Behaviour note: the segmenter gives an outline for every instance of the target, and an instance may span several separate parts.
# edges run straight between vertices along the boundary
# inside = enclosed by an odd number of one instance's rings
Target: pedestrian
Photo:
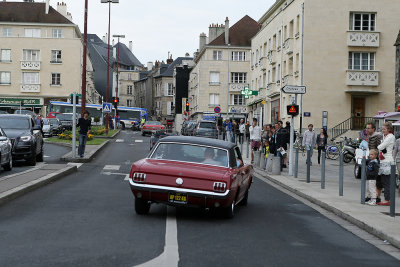
[[[250,138],[251,144],[251,163],[255,162],[254,161],[254,151],[256,151],[260,148],[261,136],[261,129],[259,125],[258,127],[258,122],[257,118],[253,118],[253,122],[252,126],[249,127]]]
[[[290,144],[290,127],[291,129],[290,122],[288,121],[286,121],[286,125],[283,129],[285,134],[286,142],[285,140],[287,149],[286,150],[287,154],[285,155],[289,155],[290,151],[289,152]],[[283,165],[285,168],[288,160],[288,157],[287,156],[283,158]]]
[[[244,121],[244,119],[242,119],[240,120],[239,129],[239,143],[242,144],[243,142],[244,136],[246,133],[246,127]]]
[[[91,125],[91,119],[87,117],[89,117],[89,113],[86,109],[83,114],[83,117],[79,118],[78,122],[77,127],[80,127],[79,132],[79,141],[78,154],[82,159],[84,156],[85,148],[89,133],[90,133]]]
[[[118,130],[120,126],[120,115],[117,115],[116,118],[116,126]]]
[[[273,125],[271,128],[271,132],[270,130],[268,139],[269,143],[269,147],[270,153],[271,155],[275,155],[276,154],[275,141],[274,142],[275,138],[275,128]]]
[[[245,133],[246,141],[249,142],[250,138],[250,134],[249,130],[250,126],[249,122],[247,121],[245,125]]]
[[[234,120],[233,119],[232,126],[232,133],[233,139],[232,137],[232,142],[236,144],[238,135],[239,128],[237,122]]]
[[[382,133],[376,131],[376,127],[374,122],[368,122],[366,126],[366,132],[367,136],[368,148],[369,150],[374,149],[378,149],[378,145],[382,142]],[[376,178],[377,197],[376,202],[379,203],[381,202],[381,194],[383,186],[382,184],[381,175],[378,175],[377,180]]]
[[[379,152],[380,165],[379,174],[381,175],[381,179],[384,191],[385,202],[378,203],[378,205],[385,206],[390,206],[390,182],[391,166],[391,162],[394,161],[393,156],[393,148],[396,140],[393,134],[394,132],[393,126],[390,122],[386,122],[382,127],[383,139],[382,143],[378,146]]]
[[[323,128],[321,128],[320,132],[317,136],[316,142],[318,151],[318,165],[320,166],[321,151],[326,152],[327,142],[328,136],[325,129]]]
[[[227,137],[227,141],[232,142],[233,138],[233,132],[232,134],[233,128],[232,120],[230,119],[228,120],[227,121],[226,131],[227,133],[226,132]]]
[[[308,152],[309,149],[310,153],[310,162],[306,161],[306,164],[310,164],[311,167],[312,165],[312,160],[313,150],[316,144],[316,136],[314,131],[313,130],[313,124],[309,124],[308,127],[308,131],[305,131],[304,136],[303,134],[302,146],[306,146],[305,147]]]
[[[265,158],[268,159],[270,152],[270,145],[269,140],[266,139],[264,142],[264,148]]]
[[[285,166],[286,169],[286,165],[284,165],[284,161],[283,160],[287,153],[286,154],[287,146],[286,141],[287,139],[286,134],[283,128],[282,127],[283,123],[281,121],[277,121],[279,122],[275,124],[275,131],[276,129],[275,138],[275,145],[276,153],[275,155],[280,158],[280,166],[281,172]]]
[[[378,176],[379,171],[380,167],[378,156],[379,153],[377,149],[371,149],[369,152],[369,158],[367,161],[367,165],[366,176],[367,184],[366,186],[367,196],[365,200],[368,205],[372,205],[373,206],[377,204],[376,201],[377,194],[376,187],[376,179]]]
[[[395,159],[396,164],[397,172],[400,173],[400,138],[396,139],[396,140],[394,148],[393,155],[393,156]],[[399,188],[399,194],[400,192],[400,186]]]

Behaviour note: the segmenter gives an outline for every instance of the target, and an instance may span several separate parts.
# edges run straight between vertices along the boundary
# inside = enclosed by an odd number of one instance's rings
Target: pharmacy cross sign
[[[249,98],[250,95],[258,95],[258,91],[253,91],[248,89],[250,88],[247,86],[246,87],[245,85],[244,90],[241,90],[241,94],[245,96],[245,98]]]

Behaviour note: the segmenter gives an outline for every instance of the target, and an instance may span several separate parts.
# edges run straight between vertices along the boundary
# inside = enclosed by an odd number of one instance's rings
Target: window
[[[245,100],[244,95],[238,94],[233,94],[231,99],[232,99],[233,106],[234,105],[245,105]]]
[[[300,24],[300,15],[297,15],[296,20],[296,35],[299,34]]]
[[[59,73],[52,73],[51,76],[51,85],[59,85],[57,86],[61,85],[61,74]]]
[[[25,72],[23,73],[22,74],[22,83],[25,84],[40,84],[40,76],[38,72]]]
[[[272,68],[272,73],[271,82],[275,82],[276,81],[275,77],[276,79],[276,68],[274,68],[276,67]]]
[[[277,50],[279,51],[281,47],[281,43],[282,39],[281,41],[282,37],[282,33],[280,29],[278,33],[277,46]]]
[[[51,63],[62,63],[62,54],[61,50],[52,50],[51,53]]]
[[[128,85],[127,88],[127,93],[128,95],[132,95],[133,93],[133,89],[132,85]]]
[[[161,96],[161,85],[162,84],[158,83],[156,85],[156,96]]]
[[[210,72],[210,84],[213,85],[219,85],[220,83],[220,73],[218,72]]]
[[[280,119],[280,111],[279,113],[280,107],[280,101],[279,99],[277,100],[271,101],[271,123],[277,123]]]
[[[233,51],[232,54],[232,60],[235,61],[244,61],[246,60],[245,56],[245,52],[243,51]]]
[[[213,51],[213,60],[222,60],[222,51]]]
[[[25,37],[29,37],[40,38],[41,36],[41,31],[40,29],[26,28],[25,31]]]
[[[169,96],[173,96],[174,95],[173,84],[174,83],[169,83],[165,86],[167,86],[167,94],[165,95]]]
[[[375,53],[355,52],[349,52],[349,70],[373,70],[375,69],[374,64],[375,66]]]
[[[130,73],[128,73],[128,80],[132,80],[132,74]]]
[[[55,38],[62,38],[62,30],[60,29],[53,29],[52,32],[52,37]]]
[[[26,61],[40,61],[40,51],[38,50],[25,50],[24,48],[23,53],[23,60]]]
[[[4,37],[11,37],[12,35],[12,29],[10,28],[3,28],[2,35]]]
[[[239,72],[232,72],[231,75],[231,83],[246,83],[246,79],[247,73]]]
[[[11,49],[1,49],[0,62],[11,62]]]
[[[350,30],[359,31],[375,31],[376,18],[376,14],[374,13],[351,13],[350,16]]]
[[[292,19],[289,24],[289,36],[287,37],[292,38],[293,38],[293,32],[294,22]]]
[[[209,97],[209,105],[219,105],[219,94],[210,94]]]
[[[11,83],[11,72],[6,72],[2,71],[4,72],[0,72],[0,84],[5,84],[10,85]]]
[[[127,102],[127,106],[130,107],[132,106],[132,100],[128,99]]]
[[[277,42],[276,38],[277,40],[276,35],[277,34],[273,35],[273,39],[272,48],[274,51],[276,48]]]

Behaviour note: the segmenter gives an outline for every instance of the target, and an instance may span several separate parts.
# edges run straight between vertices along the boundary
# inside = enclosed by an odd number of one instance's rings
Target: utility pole
[[[81,85],[82,90],[82,94],[81,111],[81,116],[82,118],[86,107],[86,86],[87,58],[87,28],[88,8],[88,0],[85,0],[85,6],[84,25],[84,31],[83,50],[83,57],[82,76],[82,87]]]

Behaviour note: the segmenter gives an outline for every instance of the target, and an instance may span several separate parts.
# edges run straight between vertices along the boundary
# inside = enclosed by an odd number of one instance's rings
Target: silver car
[[[2,167],[7,171],[11,171],[12,169],[12,144],[10,140],[6,135],[2,129],[0,127],[0,161],[1,167]]]
[[[53,126],[50,122],[49,119],[45,118],[43,119],[41,120],[43,120],[43,124],[42,131],[44,136],[51,137],[53,134],[54,130]]]

